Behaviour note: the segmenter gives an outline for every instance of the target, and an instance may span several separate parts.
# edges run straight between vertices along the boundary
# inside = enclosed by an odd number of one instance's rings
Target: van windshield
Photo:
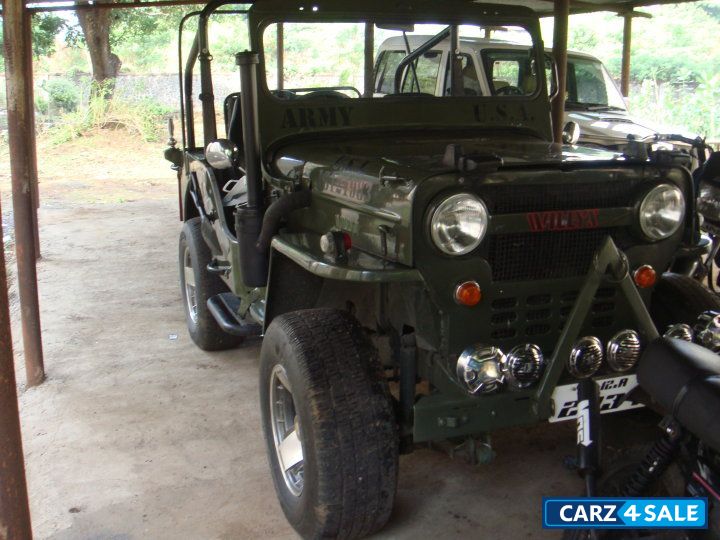
[[[373,51],[372,80],[367,81],[365,67],[368,22],[286,22],[281,25],[271,24],[264,29],[263,38],[266,84],[272,94],[282,99],[291,99],[307,97],[372,98],[421,96],[442,98],[447,97],[517,96],[534,95],[538,87],[538,75],[535,71],[535,62],[526,61],[534,57],[535,51],[531,35],[525,28],[518,26],[459,25],[457,30],[461,54],[451,55],[452,26],[440,23],[373,24],[370,34]],[[522,71],[512,76],[510,63],[497,64],[498,74],[497,87],[491,87],[484,75],[480,57],[468,48],[469,44],[482,40],[495,43],[505,43],[504,38],[523,44],[519,52],[525,60]],[[502,40],[488,37],[502,28]],[[278,51],[278,43],[282,43],[282,51]]]
[[[620,92],[609,74],[601,62],[597,59],[569,56],[568,60],[566,108],[572,110],[615,110],[626,111],[626,105]]]

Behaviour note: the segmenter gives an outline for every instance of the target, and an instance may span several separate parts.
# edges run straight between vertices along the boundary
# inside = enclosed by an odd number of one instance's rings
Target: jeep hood
[[[581,143],[585,142],[610,146],[627,144],[627,138],[630,134],[639,140],[650,138],[660,132],[658,128],[647,123],[636,120],[623,111],[598,111],[568,110],[566,114],[566,119],[577,123],[580,128],[580,139]]]
[[[310,170],[319,167],[336,171],[343,170],[357,174],[365,174],[377,177],[382,171],[408,175],[415,179],[452,170],[442,161],[448,144],[460,145],[465,155],[488,159],[501,158],[504,169],[544,166],[551,168],[572,162],[614,161],[622,159],[619,154],[605,150],[574,146],[562,146],[516,135],[468,137],[446,137],[395,135],[391,137],[368,137],[325,139],[308,142],[294,142],[281,147],[274,153],[273,166],[283,176],[291,178],[309,174]]]

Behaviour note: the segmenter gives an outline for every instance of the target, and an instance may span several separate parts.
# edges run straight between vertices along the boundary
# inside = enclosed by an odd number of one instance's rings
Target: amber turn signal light
[[[648,265],[643,265],[636,269],[633,275],[633,279],[638,288],[647,288],[651,287],[656,284],[657,279],[657,275],[655,271],[652,266]]]
[[[458,304],[470,307],[477,305],[482,300],[482,293],[479,284],[475,281],[467,281],[459,284],[455,289],[455,295],[454,293],[455,300]]]

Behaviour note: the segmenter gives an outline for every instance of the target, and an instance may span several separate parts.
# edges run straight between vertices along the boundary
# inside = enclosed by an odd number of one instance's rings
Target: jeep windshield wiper
[[[587,107],[587,110],[594,111],[623,111],[627,110],[621,107],[609,105],[594,105],[594,104]]]
[[[566,109],[575,109],[591,111],[625,111],[626,109],[619,107],[606,104],[596,103],[591,103],[572,101],[566,101]]]

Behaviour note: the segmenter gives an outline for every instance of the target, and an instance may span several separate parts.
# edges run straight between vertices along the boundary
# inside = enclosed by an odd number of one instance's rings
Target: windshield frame
[[[546,88],[540,84],[532,96],[389,96],[384,98],[364,97],[345,100],[337,97],[327,97],[308,99],[280,99],[268,88],[266,76],[266,60],[263,48],[263,37],[268,26],[277,23],[329,22],[372,23],[376,25],[409,24],[504,25],[522,27],[531,38],[534,54],[541,63],[544,53],[539,22],[535,14],[527,7],[474,4],[459,0],[446,0],[441,7],[432,0],[414,0],[401,4],[390,4],[383,0],[368,0],[361,5],[349,0],[339,0],[318,11],[306,9],[307,4],[294,0],[268,0],[254,4],[249,13],[250,48],[258,54],[256,85],[258,110],[262,120],[259,127],[262,144],[265,148],[276,141],[294,135],[335,131],[384,130],[436,128],[440,129],[495,128],[518,129],[542,140],[552,140],[549,113],[549,101]],[[329,110],[344,120],[352,113],[352,121],[336,122],[334,116],[332,125],[309,124],[303,114],[320,111],[321,115]],[[371,69],[374,73],[376,59],[373,55]]]
[[[277,14],[273,17],[263,18],[262,23],[258,28],[255,42],[253,42],[253,31],[250,36],[252,47],[259,52],[260,62],[258,69],[258,83],[262,91],[273,100],[283,103],[287,100],[277,96],[269,87],[266,75],[265,36],[269,27],[274,24],[311,23],[371,23],[375,25],[392,24],[420,24],[471,26],[497,26],[501,24],[505,26],[514,26],[524,29],[532,40],[533,56],[537,57],[543,54],[544,49],[539,33],[535,34],[533,26],[528,20],[509,17],[500,18],[496,15],[482,20],[447,15],[443,15],[442,19],[435,18],[429,19],[422,14],[406,14],[389,17],[384,14],[370,18],[366,14],[330,16],[319,12],[303,12],[292,12],[282,17]],[[476,99],[526,100],[537,98],[541,92],[539,81],[533,93],[520,96],[500,96],[496,95],[466,96],[434,95],[425,97],[438,100],[461,99],[459,100]],[[375,101],[379,99],[388,100],[398,99],[403,100],[409,97],[402,94],[388,94],[381,98],[362,96],[352,99],[353,102],[364,100]],[[374,57],[371,67],[374,74],[379,56],[378,50],[378,57]],[[410,53],[417,52],[418,47]]]

